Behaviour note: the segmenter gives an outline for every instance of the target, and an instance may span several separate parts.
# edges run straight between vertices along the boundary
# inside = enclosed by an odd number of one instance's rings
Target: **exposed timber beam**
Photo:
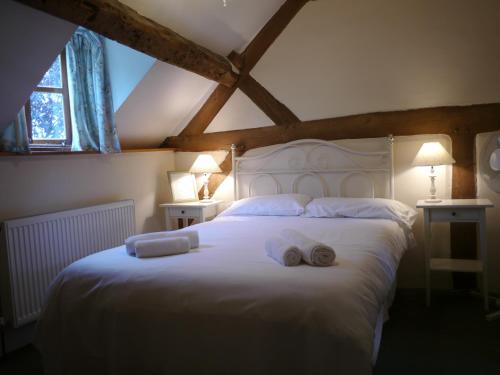
[[[282,125],[300,122],[300,119],[289,109],[285,105],[279,101],[252,77],[249,75],[242,75],[238,83],[238,88],[244,92],[274,123],[276,125]]]
[[[234,65],[239,69],[241,73],[246,73],[250,72],[268,49],[297,14],[309,0],[287,0],[259,32],[239,56],[233,52],[230,56]]]
[[[232,67],[227,59],[183,37],[170,29],[143,16],[131,8],[115,0],[15,0],[21,3],[76,24],[83,26],[100,34],[160,60],[187,70],[227,86],[233,86],[237,80],[237,74],[232,71]]]
[[[228,149],[232,143],[248,149],[286,142],[299,139],[312,138],[331,140],[339,139],[381,137],[388,135],[448,134],[455,140],[474,137],[477,133],[492,131],[500,128],[500,103],[458,107],[442,107],[390,112],[381,112],[301,122],[279,127],[275,126],[211,133],[207,133],[195,136],[168,137],[162,147],[172,147],[185,151],[202,151]],[[454,197],[470,195],[472,190],[464,179],[469,180],[472,175],[468,172],[456,177],[460,180],[454,191]],[[470,153],[463,159],[457,156],[457,166],[470,170],[472,163],[470,155],[471,151],[466,151]],[[457,147],[453,152],[465,152],[466,147]]]
[[[202,134],[236,90],[237,86],[236,84],[231,87],[227,87],[223,85],[219,84],[202,106],[190,121],[186,127],[181,131],[180,136],[189,136]]]
[[[233,51],[228,57],[231,61],[240,71],[240,76],[246,76],[271,45],[282,32],[300,10],[309,0],[287,0],[259,32],[256,36],[249,44],[241,55]],[[211,95],[200,109],[183,130],[180,135],[183,136],[202,134],[234,93],[239,84],[239,81],[232,87],[228,88],[218,85]],[[271,106],[274,101],[284,107],[279,101],[273,98],[273,101],[265,101]],[[266,113],[267,108],[260,108]],[[272,112],[280,112],[280,108]]]

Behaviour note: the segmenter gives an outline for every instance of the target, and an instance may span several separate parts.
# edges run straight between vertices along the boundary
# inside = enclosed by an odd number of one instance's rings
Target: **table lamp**
[[[425,166],[430,167],[430,172],[429,176],[431,181],[430,194],[430,198],[425,200],[425,202],[432,203],[436,203],[441,202],[441,199],[437,199],[436,194],[436,188],[435,184],[436,176],[434,168],[435,166],[444,165],[450,165],[456,162],[439,142],[429,142],[423,144],[419,150],[413,162],[413,166]]]
[[[218,173],[222,172],[218,165],[210,154],[200,154],[196,159],[190,169],[190,173],[202,173],[203,175],[204,190],[204,194],[202,202],[204,201],[206,202],[210,201],[208,186],[208,178],[210,173]]]

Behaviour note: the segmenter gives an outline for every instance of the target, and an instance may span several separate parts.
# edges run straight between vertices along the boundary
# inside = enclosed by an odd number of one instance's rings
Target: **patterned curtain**
[[[8,152],[21,153],[29,153],[30,151],[28,135],[27,126],[24,106],[17,116],[15,120],[11,123],[2,131],[0,131],[0,150]]]
[[[103,153],[120,152],[120,146],[115,123],[111,92],[108,73],[105,66],[103,40],[101,36],[80,26],[72,37],[67,46],[67,51],[69,82],[72,104],[71,108],[73,121],[73,150],[95,150]]]

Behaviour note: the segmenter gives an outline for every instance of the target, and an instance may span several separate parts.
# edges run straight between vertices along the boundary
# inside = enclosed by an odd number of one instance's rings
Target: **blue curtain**
[[[27,126],[24,106],[17,116],[15,120],[11,123],[2,131],[0,131],[0,150],[8,152],[21,153],[26,153],[30,152],[29,142],[28,135]]]
[[[72,37],[67,46],[67,53],[70,93],[72,100],[73,136],[73,150],[95,150],[103,153],[120,152],[120,146],[115,124],[111,92],[108,73],[105,66],[103,40],[98,34],[83,28],[79,27]]]

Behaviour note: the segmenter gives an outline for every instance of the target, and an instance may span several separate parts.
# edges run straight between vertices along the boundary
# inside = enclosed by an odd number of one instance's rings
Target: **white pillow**
[[[306,207],[304,217],[330,217],[367,218],[377,218],[393,220],[403,224],[409,228],[413,225],[417,216],[417,212],[412,208],[401,202],[394,200],[378,198],[318,198],[311,201]]]
[[[257,196],[243,199],[236,201],[228,208],[218,216],[299,216],[305,212],[305,207],[312,198],[309,196],[301,194],[279,194],[273,195]]]

